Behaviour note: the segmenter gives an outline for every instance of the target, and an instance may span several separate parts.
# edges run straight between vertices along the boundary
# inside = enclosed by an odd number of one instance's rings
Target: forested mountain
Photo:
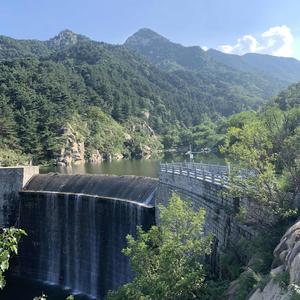
[[[275,99],[275,101],[279,106],[282,110],[287,110],[294,107],[300,107],[300,82],[290,86],[288,89],[282,91]]]
[[[56,36],[48,41],[30,40],[18,40],[8,37],[4,36],[0,36],[0,60],[5,60],[21,58],[32,57],[37,57],[46,56],[50,55],[53,51],[61,50],[69,46],[74,45],[79,42],[88,40],[88,38],[84,36],[76,34],[69,30],[64,30]]]
[[[199,47],[188,48],[173,43],[149,30],[143,30],[129,39],[124,45],[112,45],[94,41],[66,30],[48,41],[18,40],[0,36],[0,149],[12,149],[30,155],[39,160],[65,156],[75,152],[84,144],[85,148],[81,154],[75,153],[75,157],[82,155],[88,158],[94,157],[95,152],[104,157],[122,156],[129,157],[140,157],[149,152],[149,148],[160,148],[160,142],[154,133],[163,136],[169,134],[170,128],[186,128],[217,120],[222,116],[227,116],[256,106],[277,91],[280,86],[249,73],[238,71],[216,62]],[[138,43],[150,53],[137,53]]]
[[[243,96],[248,95],[252,102],[261,102],[261,100],[275,95],[281,90],[290,84],[300,79],[300,62],[294,59],[281,58],[263,55],[245,55],[245,63],[240,56],[230,55],[214,50],[210,50],[206,52],[199,47],[186,47],[172,42],[149,29],[141,29],[126,40],[124,45],[136,51],[144,56],[161,69],[185,79],[191,80],[195,84],[201,85],[206,82],[217,87],[220,85],[229,90],[233,88]],[[277,73],[278,75],[272,76]]]
[[[232,54],[226,54],[222,52],[218,51],[214,49],[209,49],[206,53],[216,61],[224,64],[235,69],[245,72],[250,72],[262,76],[266,76],[271,79],[276,79],[289,84],[300,81],[300,61],[293,58],[279,57],[269,55],[250,53],[241,56]]]

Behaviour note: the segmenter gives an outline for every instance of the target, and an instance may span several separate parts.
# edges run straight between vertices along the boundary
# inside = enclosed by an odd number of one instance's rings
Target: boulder
[[[284,300],[291,299],[291,289],[295,286],[300,286],[300,220],[294,224],[294,225],[290,227],[281,239],[280,243],[277,246],[274,251],[274,260],[272,266],[271,274],[271,278],[278,276],[284,272],[289,272],[289,287],[286,289],[283,288],[273,279],[270,280],[263,290],[257,289],[248,300]],[[300,300],[300,294],[299,297]]]

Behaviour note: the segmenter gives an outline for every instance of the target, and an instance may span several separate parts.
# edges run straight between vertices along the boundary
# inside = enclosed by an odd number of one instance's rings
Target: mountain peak
[[[169,40],[152,30],[148,28],[141,28],[135,33],[126,40],[125,45],[147,44],[148,44],[154,41],[158,41],[170,42]]]
[[[66,30],[61,31],[58,35],[49,40],[49,43],[51,47],[58,48],[63,48],[77,44],[78,41],[80,37],[81,36],[68,29],[64,29]]]

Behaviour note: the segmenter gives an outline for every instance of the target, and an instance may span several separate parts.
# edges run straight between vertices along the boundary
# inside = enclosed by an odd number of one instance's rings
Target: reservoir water
[[[168,154],[161,160],[152,160],[154,159],[146,160],[145,159],[139,160],[122,160],[109,162],[105,161],[101,163],[97,164],[86,163],[79,165],[74,165],[71,167],[57,167],[53,166],[47,167],[42,167],[40,170],[41,173],[56,172],[64,174],[103,174],[126,175],[130,175],[143,176],[157,178],[159,175],[159,166],[160,162],[179,162],[188,161],[188,157],[183,155],[178,155]],[[224,159],[214,155],[210,154],[199,154],[195,156],[195,162],[200,162],[214,164],[224,164]]]

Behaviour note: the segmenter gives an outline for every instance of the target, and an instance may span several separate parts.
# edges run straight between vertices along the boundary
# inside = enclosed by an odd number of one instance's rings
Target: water
[[[63,194],[59,193],[47,192],[38,192],[30,191],[22,193],[21,197],[20,218],[20,225],[28,234],[28,238],[23,238],[20,246],[18,258],[18,268],[14,269],[14,274],[67,288],[72,288],[72,291],[84,293],[92,298],[103,299],[109,290],[114,290],[131,280],[133,275],[129,265],[129,259],[120,252],[126,245],[126,234],[136,235],[136,226],[140,225],[147,229],[154,223],[154,208],[146,206],[142,203],[136,203],[92,196],[81,194]],[[157,182],[154,180],[144,179],[136,182],[135,178],[128,178],[127,183],[127,193],[125,189],[124,199],[132,197],[142,200],[139,190],[143,184],[142,180],[146,182],[143,194],[146,201],[148,197],[144,191],[150,189],[150,193],[155,186],[148,185],[149,181]],[[90,180],[98,179],[100,186],[102,177],[78,176],[82,179],[86,179],[88,186]],[[121,179],[121,186],[114,189],[120,189],[123,194],[125,187]],[[131,183],[138,185],[136,190]],[[136,196],[132,195],[132,190],[136,192]]]
[[[62,287],[55,285],[46,284],[42,282],[31,280],[26,278],[22,278],[11,276],[7,277],[7,282],[6,286],[0,293],[0,300],[31,300],[35,297],[40,296],[44,293],[47,297],[47,300],[65,300],[67,296],[71,294],[71,291],[67,289],[63,289]],[[75,300],[90,300],[88,296],[77,294],[79,295],[75,295]]]
[[[64,174],[105,174],[126,175],[130,175],[143,176],[157,178],[159,175],[159,166],[160,160],[120,160],[118,161],[107,162],[105,161],[99,164],[95,164],[87,163],[79,165],[75,165],[71,167],[57,167],[53,166],[40,168],[41,173],[56,172]],[[212,154],[199,154],[195,156],[195,162],[199,162],[215,164],[224,164],[224,159],[219,157]],[[188,157],[184,155],[175,155],[171,153],[167,153],[161,162],[167,162],[188,161]]]

